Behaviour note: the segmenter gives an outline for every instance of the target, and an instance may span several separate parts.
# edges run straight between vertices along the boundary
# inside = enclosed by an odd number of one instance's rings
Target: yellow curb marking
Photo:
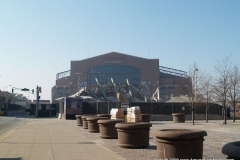
[[[21,124],[21,125],[15,128],[10,131],[8,131],[6,135],[0,139],[0,142],[9,136],[14,132],[21,126],[24,124]]]
[[[0,139],[0,142],[12,134],[15,130],[14,128],[13,130],[9,131],[5,136]]]

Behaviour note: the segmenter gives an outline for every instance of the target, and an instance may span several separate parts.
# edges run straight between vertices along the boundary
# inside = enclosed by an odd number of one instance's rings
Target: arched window
[[[121,84],[126,83],[126,79],[128,79],[130,83],[135,84],[140,84],[141,70],[138,68],[130,66],[122,65],[104,65],[106,66],[101,66],[89,69],[88,70],[87,85],[90,86],[91,86],[97,83],[96,82],[95,78],[97,78],[100,84],[104,84],[109,83],[111,82],[111,78],[113,78],[114,82],[117,84]]]

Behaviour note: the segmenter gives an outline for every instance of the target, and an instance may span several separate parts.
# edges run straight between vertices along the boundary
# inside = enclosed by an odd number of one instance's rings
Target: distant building
[[[8,91],[1,91],[0,94],[0,110],[4,108],[8,108],[9,105],[16,105],[21,106],[25,108],[29,107],[29,105],[31,102],[28,98],[21,94],[6,92]],[[13,107],[14,109],[14,106]]]
[[[62,72],[56,74],[56,83],[54,87],[52,87],[52,103],[56,99],[62,97],[69,96],[76,93],[80,89],[84,87],[90,87],[95,86],[97,82],[102,85],[112,83],[112,79],[116,85],[125,84],[127,83],[126,80],[133,85],[139,85],[143,86],[148,92],[151,95],[157,91],[161,98],[162,99],[169,99],[171,95],[175,93],[176,88],[178,79],[187,77],[187,73],[183,71],[166,67],[160,66],[159,63],[159,59],[148,59],[129,55],[115,52],[111,52],[106,54],[78,61],[78,60],[71,61],[70,67],[71,66],[70,70]]]

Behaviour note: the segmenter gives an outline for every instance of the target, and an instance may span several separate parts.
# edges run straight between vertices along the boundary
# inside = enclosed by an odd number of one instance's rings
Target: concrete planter
[[[82,118],[81,120],[82,115],[78,115],[74,116],[76,117],[77,124],[78,126],[82,126],[83,125],[82,122]]]
[[[109,120],[111,118],[111,114],[97,114],[98,117],[107,117]]]
[[[185,113],[173,113],[172,116],[173,118],[173,122],[176,123],[184,123],[185,121]]]
[[[240,141],[234,141],[236,142],[231,142],[224,145],[222,149],[222,153],[228,156],[227,159],[229,159],[240,160]]]
[[[118,133],[116,127],[115,129],[115,124],[118,123],[124,122],[124,120],[122,119],[105,119],[107,120],[103,119],[105,120],[98,120],[97,122],[99,125],[100,137],[102,138],[113,139],[117,139],[118,137]]]
[[[156,131],[153,133],[156,138],[157,146],[158,158],[162,159],[163,158],[175,158],[182,159],[180,158],[186,159],[192,159],[190,158],[198,159],[202,159],[203,151],[203,144],[204,138],[202,137],[207,136],[207,135],[206,131],[202,130],[182,129],[161,129],[163,130]]]
[[[119,145],[120,147],[129,148],[145,148],[149,146],[149,134],[150,128],[152,125],[151,123],[139,122],[124,122],[122,123],[117,123],[115,126],[118,132],[118,139]]]
[[[151,115],[149,114],[141,114],[142,120],[142,122],[146,122],[150,123],[150,119]]]
[[[87,117],[86,120],[88,124],[88,131],[91,132],[99,133],[99,126],[97,122],[98,120],[103,119],[108,119],[105,117],[100,117],[94,116],[96,117]]]
[[[88,129],[88,124],[86,120],[86,118],[89,116],[83,116],[81,117],[83,126],[84,129]]]

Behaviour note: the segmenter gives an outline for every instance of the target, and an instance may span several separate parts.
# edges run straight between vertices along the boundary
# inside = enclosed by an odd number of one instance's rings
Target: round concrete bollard
[[[124,122],[124,120],[122,119],[105,119],[107,120],[103,119],[105,120],[98,120],[97,122],[99,125],[100,136],[101,138],[112,139],[117,139],[118,137],[118,133],[116,127],[115,129],[115,124],[117,123]]]
[[[81,120],[82,115],[75,115],[77,123],[78,126],[82,126],[82,118]]]
[[[185,113],[174,113],[172,114],[173,118],[173,122],[176,123],[184,123],[185,121]]]
[[[150,123],[150,116],[152,115],[148,114],[141,114],[142,120],[142,122],[146,122]]]
[[[145,148],[149,146],[149,134],[150,128],[152,125],[151,123],[139,122],[124,122],[122,123],[118,123],[114,126],[117,128],[118,136],[118,142],[120,147],[127,148]]]
[[[89,116],[82,116],[81,119],[82,119],[83,129],[88,129],[88,124],[86,120],[86,118]]]
[[[222,153],[228,156],[227,159],[229,159],[240,160],[240,141],[234,141],[236,142],[231,142],[224,145],[222,149]]]
[[[204,138],[202,137],[207,136],[207,135],[206,131],[202,130],[184,129],[161,129],[163,130],[154,131],[153,135],[156,137],[158,158],[163,159],[163,158],[167,158],[192,159],[190,158],[198,159],[202,159],[203,151],[203,144]]]
[[[98,117],[107,117],[109,120],[111,118],[111,114],[97,114]]]
[[[99,126],[97,122],[98,120],[103,119],[109,119],[106,117],[99,117],[96,116],[92,117],[87,117],[86,120],[88,124],[88,131],[91,132],[99,133]]]

